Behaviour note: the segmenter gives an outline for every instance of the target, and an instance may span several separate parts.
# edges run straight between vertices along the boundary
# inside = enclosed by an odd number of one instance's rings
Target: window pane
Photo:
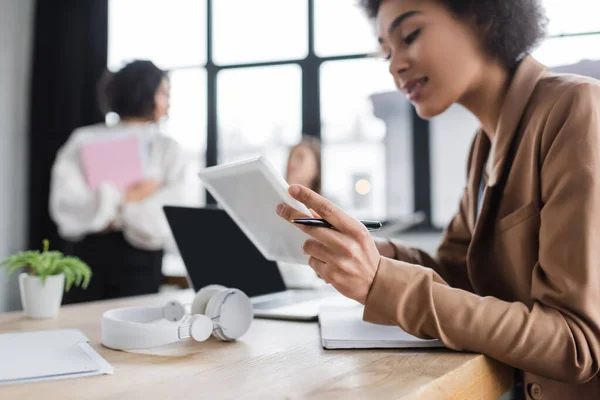
[[[197,205],[205,204],[205,191],[201,186],[196,174],[199,169],[205,167],[206,137],[206,73],[204,68],[193,68],[195,69],[173,70],[170,74],[170,105],[169,116],[165,127],[167,134],[177,140],[186,152],[190,162],[188,174],[188,199],[197,199]]]
[[[301,136],[301,69],[296,65],[232,69],[220,72],[217,79],[218,101],[219,163],[232,162],[259,155],[265,155],[283,175],[289,147],[299,141]]]
[[[306,0],[219,0],[213,2],[213,37],[214,59],[217,64],[233,64],[290,59],[300,59],[305,57],[307,53],[307,18],[308,6]]]
[[[405,215],[413,211],[412,161],[411,150],[411,106],[396,89],[385,63],[372,59],[325,62],[321,70],[321,87],[323,158],[323,193],[358,218],[389,218]]]
[[[135,59],[150,59],[161,68],[168,69],[173,67],[205,65],[206,59],[206,0],[110,0],[109,6],[108,57],[108,64],[111,69],[118,69],[125,63]]]
[[[479,126],[479,122],[470,112],[459,106],[454,106],[439,116],[430,120],[431,140],[430,145],[432,185],[432,224],[441,228],[445,227],[458,210],[459,201],[466,183],[466,170],[468,154],[472,140]]]
[[[564,65],[570,65],[586,59],[600,60],[600,35],[593,35],[589,36],[581,36],[547,39],[537,50],[532,53],[535,58],[548,67],[554,67]]]
[[[548,34],[553,35],[562,34],[600,31],[600,23],[597,18],[600,13],[600,3],[596,0],[543,0],[547,15],[549,19]]]
[[[320,56],[329,56],[351,54],[372,53],[378,49],[374,27],[358,4],[357,0],[315,0],[314,14],[315,22],[315,53]]]

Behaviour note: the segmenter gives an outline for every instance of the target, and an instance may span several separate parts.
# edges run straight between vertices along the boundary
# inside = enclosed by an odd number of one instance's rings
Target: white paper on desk
[[[88,343],[88,338],[78,329],[65,329],[63,330],[53,330],[0,334],[0,385],[7,384],[70,378],[113,373],[113,369]]]
[[[429,340],[421,339],[409,334],[397,326],[386,326],[369,323],[362,320],[364,306],[354,306],[352,307],[324,307],[319,310],[319,322],[323,347],[327,349],[352,349],[375,348],[413,348],[436,347],[445,347],[440,340]]]

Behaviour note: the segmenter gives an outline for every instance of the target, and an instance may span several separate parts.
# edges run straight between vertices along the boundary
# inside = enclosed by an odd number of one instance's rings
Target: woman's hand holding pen
[[[343,295],[364,304],[379,265],[380,255],[375,243],[366,227],[357,220],[347,214],[326,199],[307,188],[300,185],[292,185],[289,189],[290,195],[317,213],[316,217],[323,218],[336,229],[295,225],[313,238],[304,243],[303,248],[305,253],[309,255],[309,264],[321,278],[330,283]],[[307,217],[286,204],[280,204],[277,208],[277,214],[288,221],[297,218]]]
[[[390,241],[382,238],[374,237],[375,245],[379,251],[379,254],[383,257],[390,258],[394,258],[395,254],[394,247]],[[322,220],[321,216],[318,214],[311,208],[309,210],[313,217],[313,218],[317,219]],[[301,218],[299,219],[294,219],[293,222],[296,223],[305,219],[311,219],[309,218]],[[306,225],[310,226],[313,224],[299,224],[302,225]],[[366,226],[362,221],[360,222]]]
[[[152,179],[148,179],[150,180],[145,180],[133,185],[126,189],[124,197],[124,203],[136,203],[142,201],[154,193],[159,187],[159,181]]]

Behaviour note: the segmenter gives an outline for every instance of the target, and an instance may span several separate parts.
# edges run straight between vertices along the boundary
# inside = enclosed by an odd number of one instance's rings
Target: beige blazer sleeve
[[[532,307],[518,302],[508,302],[492,297],[484,297],[447,285],[435,270],[411,263],[382,258],[365,305],[364,320],[376,323],[394,323],[418,337],[440,338],[448,348],[486,354],[516,368],[556,380],[578,383],[586,382],[598,374],[600,362],[600,109],[600,91],[591,85],[582,84],[576,90],[563,93],[545,122],[541,147],[546,152],[540,167],[541,181],[540,194],[543,206],[540,212],[539,256],[532,275],[531,289]],[[463,252],[463,247],[458,244],[445,248]],[[452,231],[463,231],[459,219]],[[459,233],[457,243],[467,238]],[[438,268],[441,273],[448,273],[448,269]],[[463,258],[457,254],[456,261]]]

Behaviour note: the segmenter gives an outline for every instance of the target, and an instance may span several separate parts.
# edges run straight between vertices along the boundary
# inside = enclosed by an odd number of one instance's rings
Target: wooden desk
[[[363,399],[496,399],[512,385],[512,369],[482,355],[459,353],[446,350],[324,350],[321,346],[317,323],[286,322],[256,319],[248,333],[236,342],[226,343],[212,338],[206,342],[199,343],[186,340],[161,348],[133,353],[109,350],[101,345],[100,327],[102,312],[115,307],[141,305],[160,305],[173,298],[187,303],[194,296],[190,290],[180,292],[66,306],[62,308],[59,317],[53,320],[27,320],[21,312],[0,314],[0,332],[23,331],[68,328],[79,328],[89,337],[91,344],[114,368],[114,375],[108,375],[37,383],[0,386],[0,399],[68,399],[184,399],[199,398],[264,399],[268,398]]]

